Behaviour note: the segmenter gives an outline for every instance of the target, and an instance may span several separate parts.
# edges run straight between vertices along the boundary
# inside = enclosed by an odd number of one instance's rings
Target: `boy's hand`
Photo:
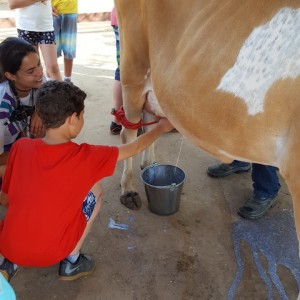
[[[167,118],[161,118],[159,121],[158,125],[160,126],[162,132],[168,132],[174,129],[174,127],[171,123]]]
[[[174,127],[173,126],[167,118],[161,118],[158,123],[149,131],[141,135],[135,140],[132,142],[125,144],[119,146],[119,152],[118,161],[124,160],[137,154],[144,150],[148,147],[163,133],[171,131]]]

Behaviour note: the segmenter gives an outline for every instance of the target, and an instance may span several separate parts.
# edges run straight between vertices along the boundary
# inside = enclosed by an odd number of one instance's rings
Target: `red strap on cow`
[[[126,129],[129,129],[136,130],[144,126],[152,125],[153,124],[158,123],[158,120],[153,121],[148,123],[142,123],[142,119],[137,123],[133,123],[128,121],[126,118],[123,106],[121,106],[118,110],[112,109],[111,114],[115,116],[118,123],[122,124]]]

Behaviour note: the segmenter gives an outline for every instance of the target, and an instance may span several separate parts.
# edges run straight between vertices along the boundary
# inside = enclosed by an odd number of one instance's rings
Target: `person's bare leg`
[[[62,77],[60,73],[60,70],[58,65],[57,58],[56,45],[54,44],[41,44],[39,45],[42,55],[45,65],[47,74],[49,74],[50,78],[54,80],[57,80],[62,81]]]
[[[71,78],[72,74],[73,64],[73,59],[70,59],[64,58],[64,76],[67,77]]]
[[[94,221],[100,210],[102,203],[102,196],[103,198],[102,188],[100,182],[98,182],[92,187],[91,191],[95,196],[97,200],[94,209],[88,222],[81,238],[74,249],[70,254],[70,255],[74,255],[78,254],[86,238],[92,227]]]

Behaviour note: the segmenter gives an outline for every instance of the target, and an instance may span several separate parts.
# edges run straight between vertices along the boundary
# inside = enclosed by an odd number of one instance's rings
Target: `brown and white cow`
[[[115,0],[120,31],[121,51],[121,73],[126,117],[132,122],[138,122],[149,91],[156,97],[164,113],[179,131],[197,145],[225,162],[229,162],[234,159],[276,166],[285,180],[292,196],[298,239],[300,239],[300,38],[300,0],[191,0],[187,1],[175,0]],[[125,164],[122,182],[122,195],[134,189],[131,183],[131,162]],[[136,133],[126,129],[122,141],[127,142],[135,137]]]

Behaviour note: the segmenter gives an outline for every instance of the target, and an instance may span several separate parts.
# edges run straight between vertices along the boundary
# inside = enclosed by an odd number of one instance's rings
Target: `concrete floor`
[[[243,299],[297,299],[300,268],[295,230],[293,223],[291,199],[284,182],[279,194],[279,203],[262,219],[254,222],[242,220],[236,215],[236,210],[251,194],[251,178],[250,173],[235,175],[219,180],[209,178],[206,174],[206,167],[217,160],[193,145],[178,133],[167,133],[156,142],[157,163],[177,164],[185,171],[187,178],[184,184],[179,211],[172,216],[158,216],[149,211],[143,184],[140,179],[140,155],[134,160],[135,180],[143,202],[141,210],[137,211],[128,210],[119,202],[122,164],[118,165],[114,176],[104,179],[103,184],[105,193],[103,208],[82,250],[85,253],[92,255],[96,262],[96,272],[92,275],[73,282],[62,282],[57,279],[57,265],[49,268],[21,268],[18,274],[11,283],[19,300],[63,299],[70,300],[136,300]],[[73,82],[88,93],[85,117],[86,121],[83,132],[77,140],[97,144],[109,144],[113,145],[121,143],[120,138],[109,134],[110,112],[112,105],[112,86],[115,66],[114,37],[108,22],[96,23],[80,23],[78,37],[78,54],[75,61]],[[15,35],[15,29],[0,28],[0,41],[7,36]],[[0,217],[5,215],[4,209],[0,207]],[[59,60],[61,68],[63,60]]]

